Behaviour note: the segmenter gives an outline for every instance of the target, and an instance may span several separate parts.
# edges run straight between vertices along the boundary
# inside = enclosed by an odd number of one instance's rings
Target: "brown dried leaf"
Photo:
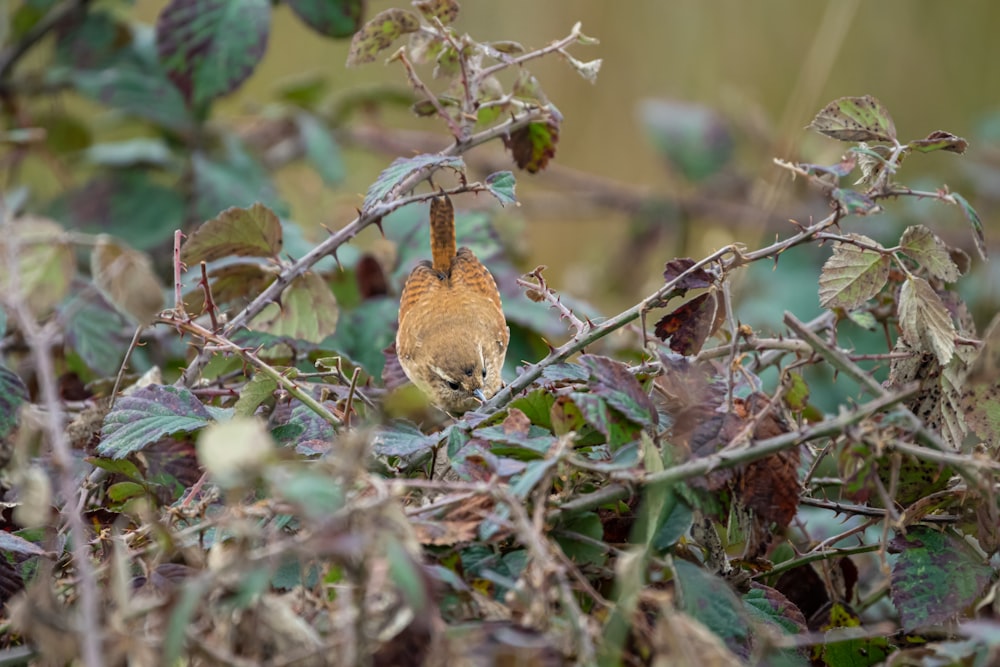
[[[964,139],[948,132],[939,130],[931,133],[924,139],[910,141],[907,145],[910,149],[925,153],[939,150],[943,150],[959,154],[963,154],[968,147],[968,142]]]
[[[699,268],[691,272],[678,282],[675,288],[679,290],[689,290],[710,287],[714,282],[714,277],[703,268]],[[676,279],[695,264],[695,260],[688,258],[677,258],[667,262],[663,274],[664,280],[668,283]]]
[[[789,449],[747,465],[739,473],[737,488],[740,501],[755,512],[758,518],[767,523],[773,522],[780,528],[787,526],[797,512],[800,489],[798,478],[799,453],[797,449]],[[760,414],[770,406],[769,397],[760,393],[753,393],[746,400],[736,399],[733,407],[744,420],[757,420],[752,436],[756,440],[768,439],[788,432],[788,425],[772,408],[765,414]]]

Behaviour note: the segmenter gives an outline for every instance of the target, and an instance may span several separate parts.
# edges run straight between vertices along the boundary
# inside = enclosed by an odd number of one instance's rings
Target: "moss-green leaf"
[[[187,239],[181,249],[181,260],[190,267],[202,261],[208,262],[229,256],[276,257],[282,249],[282,230],[280,221],[273,211],[258,202],[249,208],[231,207],[199,226]]]
[[[187,389],[170,386],[152,385],[138,390],[134,394],[120,398],[113,409],[105,418],[101,432],[102,440],[96,449],[101,456],[118,459],[140,450],[163,437],[181,433],[193,433],[212,422],[211,416],[199,400]]]
[[[266,49],[270,24],[270,2],[266,0],[172,0],[159,15],[156,28],[157,49],[167,74],[188,101],[196,108],[236,89],[255,69]]]

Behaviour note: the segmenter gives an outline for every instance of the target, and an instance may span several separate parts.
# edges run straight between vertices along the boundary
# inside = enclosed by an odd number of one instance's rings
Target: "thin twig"
[[[9,274],[5,305],[11,310],[30,348],[36,369],[43,404],[46,410],[45,424],[51,449],[51,461],[56,474],[61,501],[59,507],[63,520],[69,527],[71,539],[71,553],[79,584],[78,634],[84,664],[90,667],[98,667],[104,664],[102,642],[100,599],[85,525],[81,514],[74,505],[75,497],[82,501],[83,495],[78,487],[74,470],[74,459],[65,429],[65,416],[60,398],[53,358],[52,328],[40,326],[21,294],[19,279],[19,264],[14,243],[8,243],[6,260]],[[10,225],[9,220],[4,220],[4,229]]]
[[[611,484],[595,492],[581,495],[551,511],[547,519],[551,521],[564,514],[585,511],[628,497],[634,484],[650,485],[681,482],[694,477],[756,461],[816,439],[835,436],[870,416],[894,406],[914,396],[919,390],[919,386],[915,383],[890,395],[879,397],[854,409],[798,430],[753,443],[741,449],[727,450],[680,464],[655,473],[629,475],[624,471],[617,473],[618,477],[627,480],[632,484]]]

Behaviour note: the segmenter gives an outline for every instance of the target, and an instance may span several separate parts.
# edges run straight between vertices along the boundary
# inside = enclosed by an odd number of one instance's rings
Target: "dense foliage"
[[[785,225],[776,241],[756,249],[734,243],[700,259],[671,258],[655,291],[611,318],[552,288],[540,267],[525,273],[494,227],[492,211],[517,204],[515,180],[552,169],[564,119],[529,69],[538,58],[556,58],[593,83],[602,63],[577,57],[595,41],[578,26],[543,48],[477,40],[458,29],[455,0],[423,0],[368,17],[362,0],[284,0],[309,30],[352,41],[347,66],[366,66],[387,56],[409,91],[368,93],[331,108],[312,84],[291,88],[252,125],[217,118],[216,102],[248,79],[268,47],[272,5],[268,0],[170,0],[154,28],[129,21],[127,12],[80,0],[26,0],[16,6],[0,63],[8,179],[0,240],[0,430],[5,454],[0,661],[99,664],[424,664],[993,665],[1000,661],[1000,317],[980,330],[956,289],[975,262],[989,261],[983,224],[968,200],[956,191],[907,187],[904,169],[927,153],[965,153],[968,141],[943,130],[901,140],[888,110],[873,96],[839,98],[819,111],[808,128],[845,145],[839,163],[819,166],[785,156],[774,163],[825,201],[825,214]],[[459,207],[458,236],[495,273],[512,333],[506,387],[474,413],[446,416],[406,383],[392,350],[401,282],[429,249],[426,201],[443,190]],[[436,149],[402,150],[371,184],[355,215],[314,244],[291,218],[273,173],[291,161],[305,161],[331,189],[344,182],[343,142],[365,143],[351,121],[367,109],[401,103],[449,132]],[[640,115],[670,167],[697,191],[732,164],[733,138],[715,113],[692,105],[651,100]],[[775,264],[812,247],[825,256],[819,284],[788,284],[784,289],[817,295],[824,313],[807,321],[786,311],[773,337],[742,322],[732,282],[754,265]],[[910,224],[890,241],[869,231],[906,197],[924,208],[944,204],[971,224],[970,256],[931,225]],[[43,101],[69,92],[112,114],[117,136],[103,137],[90,111],[54,110]],[[691,214],[692,203],[649,199],[634,206],[643,225]],[[504,145],[512,165],[497,169],[476,150],[489,141]],[[40,163],[61,183],[55,194],[19,171]],[[384,244],[363,252],[350,242],[369,225],[382,230]],[[32,71],[21,59],[51,42],[45,65]],[[867,332],[880,349],[860,352],[849,341]],[[850,396],[830,390],[835,376],[857,383]],[[634,246],[623,275],[642,265]]]

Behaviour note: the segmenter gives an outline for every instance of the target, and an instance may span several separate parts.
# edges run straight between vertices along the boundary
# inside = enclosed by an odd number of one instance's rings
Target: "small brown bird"
[[[454,209],[448,196],[438,196],[431,201],[430,216],[432,262],[422,261],[408,276],[401,298],[396,346],[399,361],[408,378],[428,395],[436,405],[457,415],[476,407],[494,394],[502,385],[501,373],[509,340],[509,331],[502,310],[500,295],[492,275],[469,248],[463,247],[456,251]]]

